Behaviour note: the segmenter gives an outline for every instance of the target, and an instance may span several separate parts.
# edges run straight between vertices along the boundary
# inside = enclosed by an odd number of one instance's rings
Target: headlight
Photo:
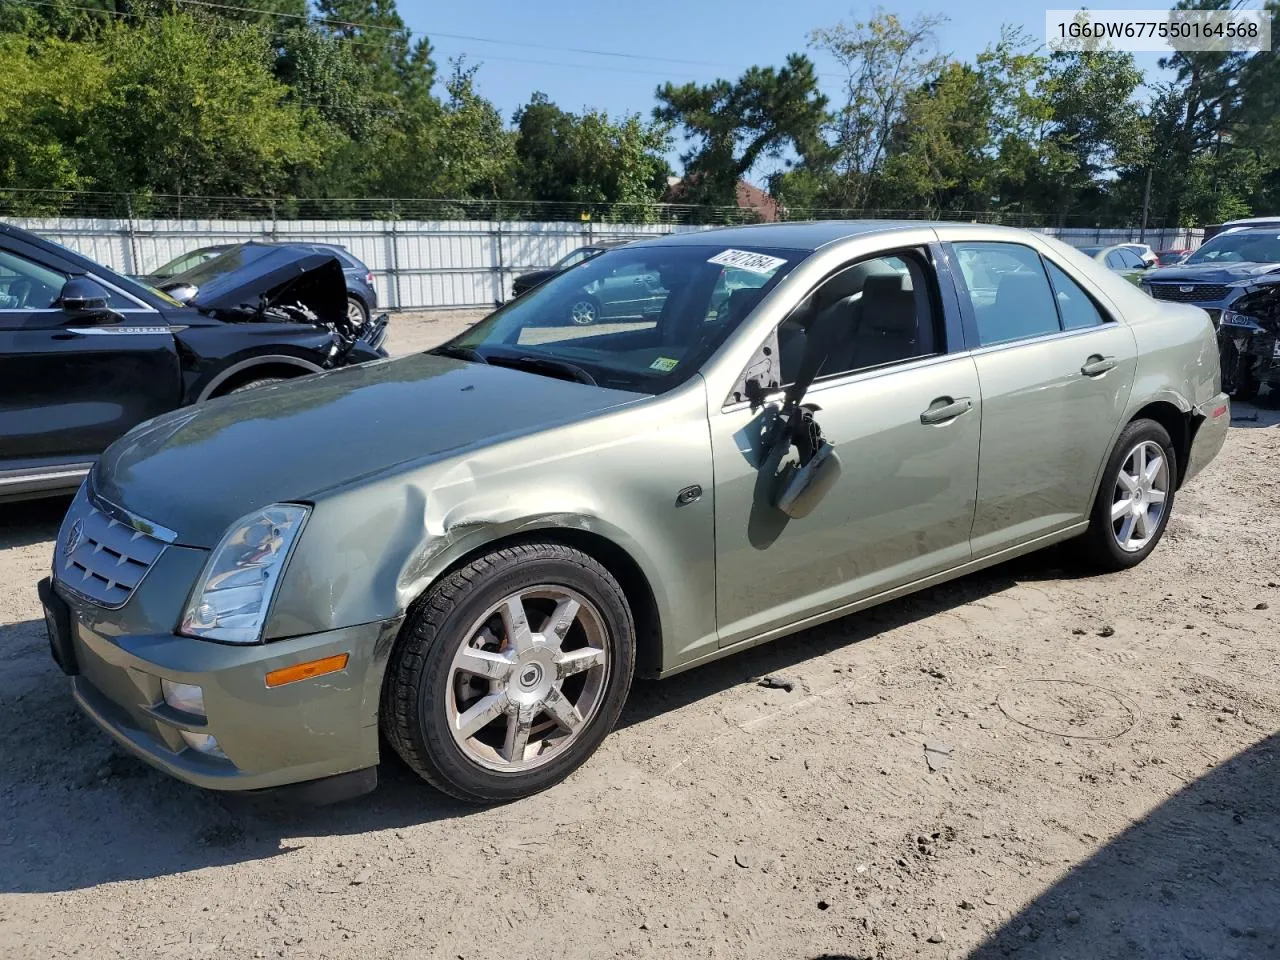
[[[232,526],[212,554],[190,597],[179,632],[187,636],[238,644],[255,643],[260,639],[268,610],[287,556],[309,512],[309,507],[293,504],[275,504],[247,516]]]

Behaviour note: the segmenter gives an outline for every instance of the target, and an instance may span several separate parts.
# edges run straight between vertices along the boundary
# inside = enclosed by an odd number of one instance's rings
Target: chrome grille
[[[104,607],[115,608],[125,603],[165,547],[165,541],[137,529],[106,512],[109,507],[92,502],[86,496],[78,496],[64,522],[56,546],[54,575],[62,585],[87,599]]]
[[[1196,284],[1152,283],[1150,286],[1153,298],[1161,300],[1183,302],[1219,301],[1227,297],[1228,289],[1227,285],[1213,284]]]

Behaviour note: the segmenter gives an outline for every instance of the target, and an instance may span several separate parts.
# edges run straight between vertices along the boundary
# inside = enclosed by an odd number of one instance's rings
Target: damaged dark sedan
[[[1265,383],[1272,392],[1280,390],[1280,271],[1260,278],[1245,287],[1229,308],[1223,312],[1219,329],[1219,343],[1223,366],[1223,388],[1240,400],[1252,400]]]
[[[110,270],[74,252],[19,228],[0,223],[0,500],[22,499],[74,491],[101,452],[113,441],[142,422],[179,407],[277,381],[385,357],[386,315],[357,327],[349,321],[342,265],[332,254],[281,247],[227,266],[182,301]]]

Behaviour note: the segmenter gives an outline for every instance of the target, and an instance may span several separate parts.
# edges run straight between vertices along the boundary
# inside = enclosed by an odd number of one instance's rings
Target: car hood
[[[299,303],[311,310],[321,324],[336,325],[345,321],[347,306],[346,280],[340,261],[332,254],[286,247],[246,244],[240,248],[176,276],[165,279],[160,288],[166,292],[187,293],[186,303],[202,312],[229,320],[258,318],[265,308]]]
[[[645,397],[641,394],[606,389],[503,368],[420,354],[389,361],[378,361],[247,391],[164,415],[138,427],[109,447],[93,473],[94,489],[108,501],[178,533],[183,545],[214,546],[232,522],[257,508],[274,502],[310,500],[320,494],[399,467],[404,469],[580,419]]]
[[[1183,282],[1201,284],[1230,284],[1249,280],[1256,277],[1280,270],[1280,264],[1240,263],[1229,264],[1181,264],[1153,270],[1145,274],[1145,279],[1158,283]]]
[[[561,272],[555,269],[546,269],[544,270],[534,271],[519,275],[515,279],[514,283],[521,286],[530,286],[538,284]]]

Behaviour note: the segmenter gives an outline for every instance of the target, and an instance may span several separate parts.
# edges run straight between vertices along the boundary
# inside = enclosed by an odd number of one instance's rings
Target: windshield
[[[603,253],[555,277],[501,308],[436,352],[581,379],[607,387],[653,393],[663,392],[692,376],[769,291],[806,256],[810,251],[766,248],[728,249],[720,245],[630,246]]]
[[[1187,264],[1238,263],[1248,262],[1259,263],[1280,263],[1280,230],[1270,228],[1266,230],[1243,231],[1221,234],[1206,242],[1183,262]]]
[[[181,303],[166,293],[145,282],[121,274],[96,261],[92,261],[92,272],[134,296],[144,293],[171,306],[182,307]],[[43,236],[45,242],[64,251],[72,257],[81,257],[83,256],[62,244]]]
[[[211,247],[198,249],[179,256],[168,262],[154,271],[151,276],[157,279],[167,279],[185,271],[196,265],[214,257],[228,248],[224,247]]]
[[[1079,251],[1087,256],[1094,257],[1105,248],[1097,246],[1093,246],[1091,247],[1079,247]]]
[[[565,269],[569,267],[574,266],[589,259],[602,252],[602,248],[588,247],[583,247],[575,250],[552,265],[552,269]]]

